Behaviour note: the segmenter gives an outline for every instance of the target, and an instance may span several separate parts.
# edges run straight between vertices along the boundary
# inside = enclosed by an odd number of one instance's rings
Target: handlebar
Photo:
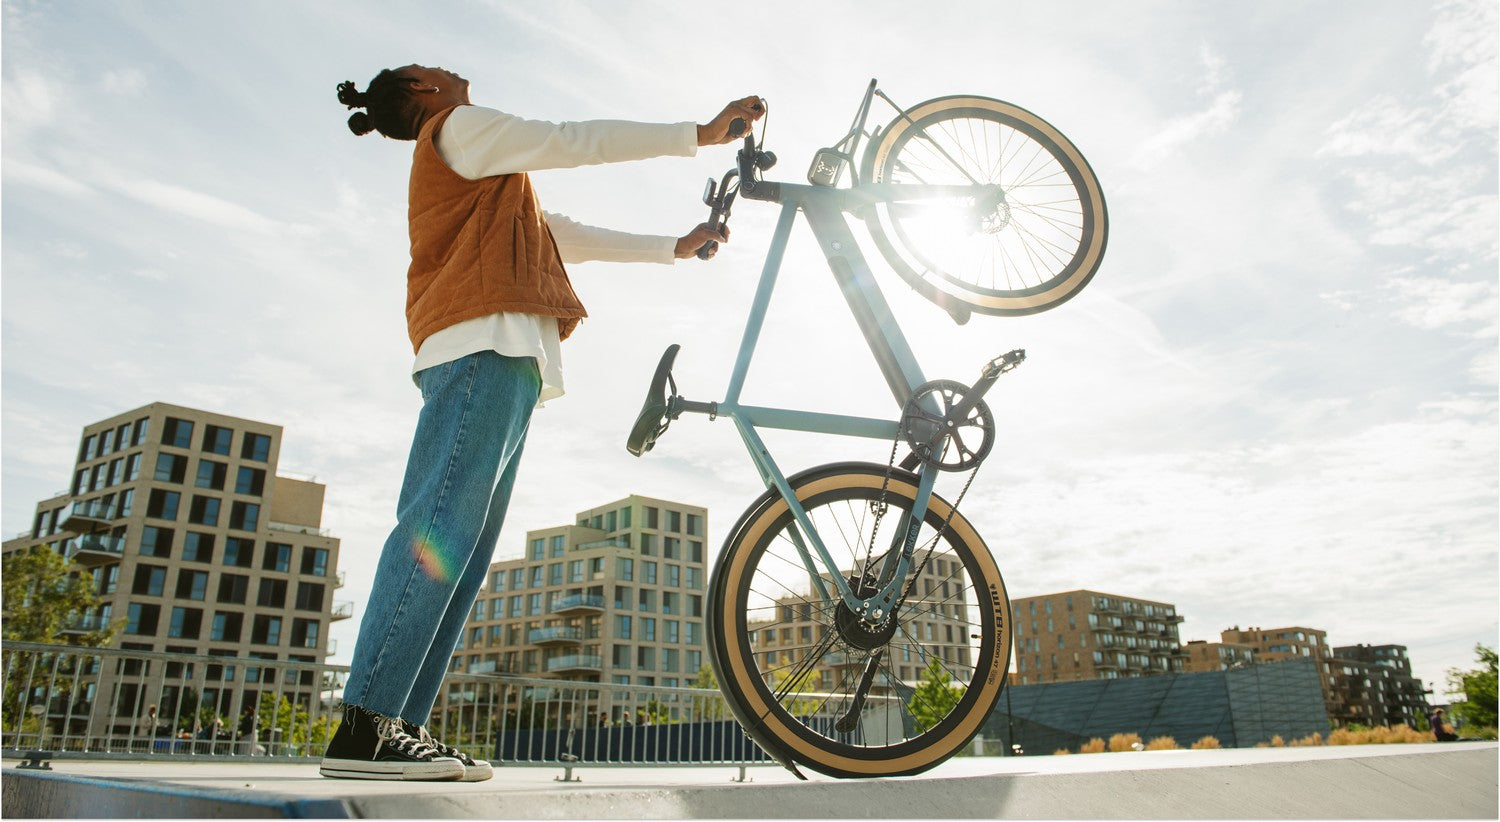
[[[757,179],[759,172],[770,169],[777,161],[774,153],[760,149],[755,144],[753,132],[744,118],[735,118],[731,121],[729,132],[732,137],[743,137],[743,145],[737,154],[736,167],[727,171],[717,186],[713,178],[709,178],[703,198],[704,203],[710,207],[710,215],[706,224],[717,231],[726,225],[736,196],[742,193],[751,199],[766,199],[755,195],[758,188],[763,188],[766,184]],[[717,241],[710,240],[697,250],[696,257],[707,261],[718,247]]]

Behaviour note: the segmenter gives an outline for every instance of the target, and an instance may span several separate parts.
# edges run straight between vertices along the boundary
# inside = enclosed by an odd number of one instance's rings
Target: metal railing
[[[59,757],[145,759],[217,759],[253,756],[292,761],[320,758],[341,716],[338,706],[348,667],[329,664],[4,641],[3,650],[4,695],[0,745],[7,757],[42,749]],[[517,764],[558,765],[569,779],[573,768],[583,765],[753,764],[770,761],[737,725],[719,691],[696,688],[632,685],[517,676],[509,673],[453,673],[447,676],[428,725],[435,736],[477,757]]]

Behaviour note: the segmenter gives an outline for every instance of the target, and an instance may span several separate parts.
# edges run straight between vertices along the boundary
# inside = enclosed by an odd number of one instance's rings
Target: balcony
[[[64,530],[79,534],[89,534],[108,529],[114,520],[118,518],[118,511],[116,506],[96,499],[76,502],[60,526]]]
[[[597,655],[572,654],[555,657],[546,661],[546,672],[551,673],[599,673],[602,668],[602,657]]]
[[[121,561],[124,551],[124,539],[120,537],[90,535],[79,538],[71,544],[67,556],[82,567],[90,568]]]
[[[347,619],[352,617],[353,605],[352,601],[335,601],[330,615],[332,620],[338,620]]]
[[[855,658],[846,652],[831,652],[823,655],[822,660],[823,664],[833,667],[861,664],[864,660]]]
[[[64,623],[59,632],[62,635],[75,635],[89,633],[103,630],[109,626],[103,618],[96,614],[69,617]]]
[[[527,637],[528,644],[546,646],[575,645],[581,643],[583,635],[582,628],[566,626],[550,626],[529,630]]]
[[[604,612],[604,599],[603,595],[587,594],[574,594],[565,596],[554,601],[549,612],[559,615],[588,614],[598,614]]]
[[[346,571],[338,571],[333,586],[335,589],[344,587],[346,583]]]

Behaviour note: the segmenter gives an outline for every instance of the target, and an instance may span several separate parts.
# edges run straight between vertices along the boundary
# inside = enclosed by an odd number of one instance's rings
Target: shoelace
[[[412,736],[404,731],[398,718],[390,717],[377,717],[377,734],[380,739],[389,743],[399,752],[412,756],[423,758],[439,754],[438,749],[424,740]]]
[[[455,748],[440,742],[433,737],[425,726],[419,726],[419,735],[422,742],[432,747],[442,756],[458,758],[466,764],[473,764],[472,758]]]

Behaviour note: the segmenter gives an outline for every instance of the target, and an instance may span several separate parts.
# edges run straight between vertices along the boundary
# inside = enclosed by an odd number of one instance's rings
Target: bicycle
[[[983,397],[1000,376],[1023,363],[1025,351],[1015,350],[990,360],[975,383],[925,379],[851,231],[846,213],[864,219],[882,256],[904,280],[963,324],[972,314],[1019,315],[1049,310],[1076,295],[1098,271],[1107,238],[1107,213],[1097,178],[1079,151],[1056,129],[1030,112],[1000,100],[968,95],[940,97],[903,110],[871,81],[845,138],[815,154],[804,185],[764,180],[777,158],[746,128],[735,166],[703,192],[713,226],[726,224],[737,197],[782,205],[724,400],[696,402],[680,396],[670,372],[680,347],[672,344],[660,359],[626,448],[638,457],[651,450],[673,420],[688,412],[732,419],[767,488],[730,529],[710,580],[706,618],[712,668],[739,724],[770,756],[801,777],[800,764],[836,778],[902,775],[927,771],[965,747],[989,717],[1004,687],[1011,651],[1010,605],[998,567],[984,541],[958,507],[995,440],[995,421]],[[739,399],[797,213],[805,216],[901,412],[895,420],[742,405]],[[757,429],[781,429],[892,441],[888,463],[839,462],[785,475],[771,456]],[[939,472],[971,472],[952,504],[933,491]],[[898,112],[888,125],[865,132],[872,101],[877,96]],[[858,168],[853,165],[861,140],[869,140]]]

